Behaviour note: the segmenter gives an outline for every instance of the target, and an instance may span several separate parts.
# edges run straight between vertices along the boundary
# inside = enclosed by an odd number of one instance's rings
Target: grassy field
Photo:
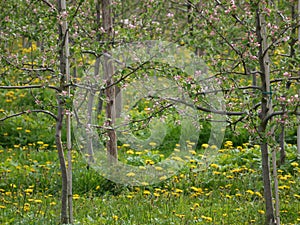
[[[73,191],[75,224],[120,224],[137,225],[162,224],[166,225],[199,224],[263,224],[264,212],[263,190],[260,169],[260,151],[259,146],[250,146],[246,143],[242,146],[233,147],[231,142],[227,141],[224,148],[220,150],[215,162],[204,168],[201,159],[201,149],[193,154],[185,168],[176,175],[165,181],[155,185],[140,187],[132,187],[115,184],[102,177],[92,169],[87,167],[82,155],[78,151],[73,150]],[[15,145],[11,148],[7,149],[0,148],[1,161],[0,166],[0,224],[47,224],[59,224],[61,180],[56,148],[40,141],[25,146]],[[282,224],[300,224],[300,164],[296,157],[296,146],[288,145],[287,150],[287,162],[278,169],[278,173],[281,204],[280,205],[281,220]],[[140,157],[147,152],[136,152],[127,147],[118,146],[123,159]],[[203,145],[202,150],[206,147],[208,151],[211,146]]]

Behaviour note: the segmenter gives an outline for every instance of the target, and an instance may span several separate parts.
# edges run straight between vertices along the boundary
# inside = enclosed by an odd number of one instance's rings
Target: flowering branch
[[[33,112],[38,113],[42,113],[46,114],[50,116],[56,120],[57,120],[57,117],[51,112],[50,111],[37,109],[38,110],[29,110],[13,114],[10,115],[2,118],[0,118],[0,122],[4,121],[11,118],[21,116],[19,115],[27,114]]]

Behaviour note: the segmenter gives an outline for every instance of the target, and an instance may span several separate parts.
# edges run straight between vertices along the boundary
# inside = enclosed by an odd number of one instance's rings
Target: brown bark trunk
[[[115,108],[115,87],[110,85],[114,84],[113,83],[113,78],[114,70],[112,62],[107,56],[104,56],[104,66],[103,64],[104,72],[104,77],[106,81],[106,85],[107,87],[105,91],[106,96],[107,100],[106,105],[106,116],[107,118],[106,125],[108,128],[108,135],[109,139],[107,142],[107,151],[108,159],[110,163],[116,163],[118,159],[117,150],[117,142],[116,133],[114,129],[116,115]],[[102,0],[102,9],[103,27],[106,33],[108,41],[111,41],[113,37],[113,26],[112,19],[111,0]]]
[[[61,135],[63,119],[63,108],[62,103],[60,99],[58,99],[58,108],[56,126],[56,132],[55,137],[56,145],[58,152],[61,173],[62,179],[62,185],[61,206],[61,223],[63,224],[67,224],[68,222],[67,200],[68,192],[68,183],[67,170],[66,166],[64,153],[61,139]]]
[[[61,136],[64,113],[65,113],[65,104],[64,100],[60,95],[62,91],[67,91],[69,95],[69,89],[64,86],[69,80],[69,66],[68,59],[69,55],[68,44],[67,23],[65,19],[62,24],[58,23],[58,29],[60,45],[59,48],[60,71],[61,75],[60,82],[60,93],[58,93],[57,99],[58,107],[55,139],[59,157],[61,173],[62,177],[62,187],[61,210],[61,223],[63,224],[72,223],[72,189],[70,179],[72,175],[70,171],[72,169],[71,162],[71,157],[70,122],[70,115],[67,115],[66,123],[68,127],[69,131],[67,135],[68,158],[69,168],[67,169],[64,152],[62,144]],[[64,11],[66,11],[66,4],[65,0],[57,0],[58,10],[59,15]]]
[[[261,112],[260,117],[261,121],[260,125],[259,130],[261,137],[261,143],[262,171],[263,180],[264,188],[264,193],[266,212],[266,216],[265,225],[274,225],[277,223],[275,222],[274,209],[272,199],[272,191],[270,173],[270,168],[269,155],[266,130],[268,122],[266,119],[272,112],[272,104],[271,100],[272,94],[270,86],[270,61],[267,48],[267,44],[266,25],[264,17],[260,10],[262,10],[258,6],[256,15],[257,23],[256,31],[258,43],[260,44],[259,51],[259,61],[260,65],[262,89]]]

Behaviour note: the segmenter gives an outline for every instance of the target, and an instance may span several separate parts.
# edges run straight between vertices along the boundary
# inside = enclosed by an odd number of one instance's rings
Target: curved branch
[[[170,98],[171,97],[167,97],[165,98],[161,98],[161,99],[183,104],[192,108],[194,108],[201,111],[206,112],[212,113],[215,114],[231,116],[238,116],[245,115],[248,113],[241,111],[242,112],[236,111],[238,112],[228,111],[218,110],[206,108],[201,106],[198,106],[193,104],[187,103],[187,102],[180,99]],[[157,98],[157,96],[148,96],[151,97]]]
[[[0,89],[31,89],[46,88],[52,89],[58,91],[59,91],[61,90],[57,87],[49,85],[50,86],[40,85],[26,85],[24,86],[0,86]]]
[[[279,115],[287,114],[291,114],[299,116],[300,114],[300,112],[292,111],[276,111],[270,114],[264,118],[263,123],[265,123],[265,124],[273,117]]]
[[[17,117],[24,114],[28,114],[32,112],[38,113],[42,113],[46,114],[50,116],[56,120],[57,120],[57,117],[51,112],[50,111],[37,109],[38,110],[29,110],[13,114],[10,115],[2,118],[0,118],[0,122],[1,122],[14,117]]]

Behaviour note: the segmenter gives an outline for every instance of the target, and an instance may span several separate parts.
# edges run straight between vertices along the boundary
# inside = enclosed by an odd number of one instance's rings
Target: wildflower
[[[37,199],[33,201],[36,203],[42,203],[42,200]]]
[[[6,207],[7,206],[1,205],[0,204],[0,209],[5,209]]]
[[[134,154],[134,151],[130,149],[131,150],[126,151],[127,154]]]
[[[257,211],[261,214],[265,214],[265,211],[263,210],[259,210]]]
[[[126,196],[128,199],[132,199],[134,197],[132,195],[128,195]]]
[[[150,195],[150,191],[148,190],[144,190],[143,194],[146,195]]]
[[[193,206],[193,208],[198,208],[200,205],[198,203],[194,203]]]
[[[122,147],[129,147],[131,145],[129,144],[123,144]]]
[[[297,162],[293,162],[292,161],[291,166],[296,167],[300,166],[299,165]]]
[[[207,149],[209,146],[209,144],[202,144],[201,147],[205,149]]]
[[[26,133],[30,133],[32,131],[27,129],[25,131]]]
[[[158,179],[161,181],[166,180],[168,178],[166,176],[162,176]]]
[[[241,146],[237,146],[237,148],[239,151],[243,150],[243,147]]]
[[[53,204],[53,206],[56,205],[56,202],[50,202],[51,207]]]
[[[231,195],[226,194],[226,196],[225,197],[229,199],[233,198],[232,197]]]
[[[278,186],[278,189],[282,190],[286,189],[290,189],[290,187],[286,185],[280,185],[282,186]]]
[[[80,198],[81,197],[77,194],[74,194],[73,197],[74,200],[76,200]]]
[[[22,127],[17,127],[16,130],[22,130]]]
[[[255,193],[255,192],[251,190],[247,190],[246,193],[248,193],[252,195]]]
[[[294,198],[295,197],[299,199],[300,199],[300,195],[296,194],[294,194]]]
[[[202,188],[198,188],[193,186],[191,188],[192,191],[200,193],[204,193],[203,192]]]
[[[196,155],[197,154],[196,151],[192,150],[188,151],[193,155]]]
[[[130,172],[126,174],[127,177],[131,177],[135,176],[135,173],[131,172]]]
[[[209,147],[213,150],[216,150],[218,147],[216,145],[212,145]]]
[[[98,187],[97,185],[95,189],[97,190],[101,189],[100,188],[99,184]]]
[[[149,145],[153,147],[155,147],[157,144],[154,142],[150,142]]]
[[[156,192],[153,194],[155,197],[159,197],[160,195],[160,194]]]
[[[178,193],[183,193],[183,190],[177,188],[176,190],[175,188],[175,192]]]
[[[29,203],[25,203],[23,208],[24,212],[26,212],[30,210],[30,204]]]
[[[42,145],[45,143],[42,141],[37,141],[37,144]]]
[[[220,167],[216,164],[211,164],[210,167],[214,168],[218,168]]]
[[[163,170],[163,168],[158,166],[154,168],[156,169],[154,170],[158,170],[159,171]]]
[[[117,221],[119,218],[117,215],[114,215],[112,216],[113,220]]]
[[[203,215],[200,217],[205,220],[207,221],[205,222],[212,222],[214,220],[210,217],[207,217]]]
[[[147,160],[145,161],[146,165],[153,165],[154,163],[155,162],[151,160]]]
[[[261,193],[259,192],[255,192],[255,196],[256,195],[261,198],[263,197]]]
[[[182,219],[186,216],[184,214],[176,214],[174,215],[178,217]]]
[[[29,188],[24,191],[26,193],[32,193],[33,191],[33,189]]]

